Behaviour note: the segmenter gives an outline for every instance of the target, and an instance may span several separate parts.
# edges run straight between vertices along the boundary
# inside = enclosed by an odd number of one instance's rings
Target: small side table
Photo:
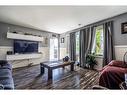
[[[121,82],[123,83],[119,83],[121,84],[119,85],[121,89],[127,89],[126,83],[125,82]]]

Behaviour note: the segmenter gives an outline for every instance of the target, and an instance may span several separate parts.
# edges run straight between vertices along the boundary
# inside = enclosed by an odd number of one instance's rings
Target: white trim
[[[103,55],[101,56],[96,55],[95,58],[102,58],[103,60]]]
[[[36,54],[33,53],[31,54],[18,54],[10,55],[6,55],[6,60],[18,60],[29,59],[38,58],[42,57],[42,54],[37,53],[39,54],[34,53]]]
[[[14,48],[10,46],[0,46],[0,49],[5,48],[3,49],[8,48]]]
[[[127,48],[127,45],[117,45],[115,46],[114,47],[126,48]]]

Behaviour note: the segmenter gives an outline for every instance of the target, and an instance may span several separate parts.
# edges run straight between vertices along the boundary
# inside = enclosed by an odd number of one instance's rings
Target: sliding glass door
[[[53,61],[58,60],[58,38],[51,38],[50,41],[50,61]]]

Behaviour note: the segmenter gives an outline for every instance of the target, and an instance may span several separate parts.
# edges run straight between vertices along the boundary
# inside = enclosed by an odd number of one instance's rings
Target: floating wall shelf
[[[44,39],[45,38],[32,35],[29,35],[19,34],[8,32],[7,33],[7,38],[12,39],[26,40],[35,41],[40,41],[40,42],[44,40]]]

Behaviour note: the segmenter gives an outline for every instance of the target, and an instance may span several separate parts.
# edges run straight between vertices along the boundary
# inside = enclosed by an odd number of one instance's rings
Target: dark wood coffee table
[[[50,62],[44,62],[40,63],[40,73],[41,75],[44,74],[45,70],[44,68],[47,68],[48,70],[48,80],[53,78],[53,70],[59,68],[64,68],[66,66],[70,65],[70,70],[73,71],[74,71],[74,63],[76,62],[72,61],[65,62],[59,61],[52,62],[48,61]]]

